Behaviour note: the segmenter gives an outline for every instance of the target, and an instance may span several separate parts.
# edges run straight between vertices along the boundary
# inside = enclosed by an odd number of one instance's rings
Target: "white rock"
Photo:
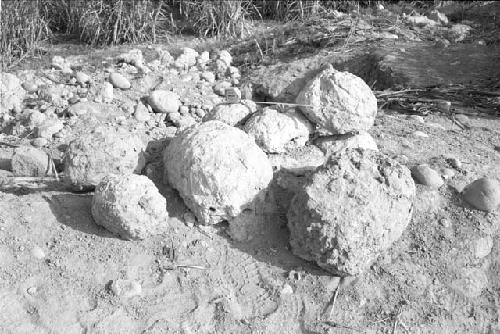
[[[348,72],[339,72],[332,68],[327,68],[319,73],[316,77],[309,81],[297,97],[296,102],[302,106],[300,108],[308,119],[322,130],[331,134],[343,134],[354,131],[367,130],[371,128],[374,122],[377,111],[377,100],[373,93],[366,83],[360,78]]]
[[[48,119],[38,126],[36,128],[35,133],[37,137],[42,138],[51,139],[54,134],[60,131],[64,128],[64,126],[63,122],[58,119]]]
[[[110,287],[113,294],[119,297],[126,298],[130,298],[136,296],[142,295],[142,287],[138,282],[131,280],[118,279],[113,281]]]
[[[114,95],[114,91],[113,86],[112,84],[108,82],[104,82],[101,87],[100,93],[99,94],[102,99],[102,101],[106,103],[110,103],[113,101]]]
[[[490,236],[486,236],[486,237],[475,240],[474,245],[474,249],[473,249],[475,257],[479,259],[481,259],[487,256],[491,253],[493,245],[493,240]]]
[[[31,143],[34,147],[42,147],[47,145],[48,144],[48,140],[45,138],[36,138],[32,140]]]
[[[52,67],[58,70],[62,70],[64,74],[65,73],[72,73],[71,64],[69,61],[60,56],[54,56],[51,63]]]
[[[256,111],[256,104],[251,101],[246,100],[241,103],[229,104],[220,104],[214,107],[210,112],[205,115],[204,121],[214,120],[218,120],[223,122],[229,125],[234,126],[241,124],[241,122],[247,119],[249,115],[250,115]]]
[[[416,26],[422,27],[429,26],[433,26],[437,25],[437,22],[424,16],[416,15],[414,16],[407,16],[406,19],[408,22]]]
[[[194,49],[188,48],[184,48],[182,54],[178,56],[178,57],[175,61],[174,65],[178,68],[181,69],[189,69],[189,67],[196,65],[197,61],[198,53]]]
[[[85,73],[81,72],[77,72],[75,75],[76,80],[80,85],[84,85],[90,82],[90,76]]]
[[[262,113],[258,113],[253,115],[244,127],[245,132],[254,137],[256,143],[265,151],[269,153],[277,153],[284,152],[288,149],[304,146],[307,141],[312,130],[312,125],[303,117],[299,114],[295,112],[280,113],[272,108],[265,108]]]
[[[22,110],[22,102],[26,94],[26,93],[21,84],[21,82],[15,75],[8,73],[0,72],[0,115],[8,112],[12,110],[19,112]]]
[[[429,136],[429,135],[421,131],[417,131],[419,130],[415,131],[414,130],[413,134],[415,137],[428,138]]]
[[[149,96],[148,101],[154,111],[160,113],[168,113],[166,114],[178,112],[180,105],[181,105],[179,97],[176,93],[164,90],[156,90],[151,92]]]
[[[129,89],[131,86],[129,80],[119,73],[118,73],[115,72],[110,74],[109,79],[114,88],[125,89]]]
[[[197,60],[197,64],[202,65],[203,65],[207,64],[210,60],[210,55],[208,51],[204,51],[198,56]]]
[[[272,168],[265,154],[245,132],[218,121],[209,121],[198,126],[189,128],[173,139],[164,151],[163,158],[165,169],[165,180],[178,190],[187,205],[196,216],[200,224],[213,224],[236,217],[244,210],[248,208],[252,209],[253,202],[264,192],[273,176]]]
[[[215,81],[215,75],[214,73],[209,71],[206,71],[201,73],[201,78],[205,80],[210,83],[214,83]]]
[[[359,133],[354,135],[341,135],[324,137],[318,138],[315,143],[324,153],[328,156],[335,154],[343,150],[350,148],[355,148],[368,149],[378,151],[378,147],[374,139],[368,132],[364,131],[359,131]]]
[[[428,15],[427,14],[428,18],[441,24],[446,25],[448,24],[448,17],[444,14],[440,12],[437,10],[432,10]]]
[[[135,107],[134,113],[134,117],[137,121],[144,122],[149,120],[150,119],[151,119],[148,108],[143,104],[139,102]]]
[[[347,149],[332,158],[324,165],[316,170],[294,197],[288,212],[288,225],[290,232],[290,244],[294,254],[309,261],[313,261],[326,270],[340,276],[358,275],[368,268],[378,256],[400,237],[411,219],[415,194],[415,186],[408,169],[379,152],[371,150]]]
[[[221,50],[218,55],[218,59],[222,60],[223,61],[228,65],[226,66],[230,66],[232,62],[232,57],[230,53],[226,50]]]
[[[84,134],[71,142],[67,150],[64,161],[65,166],[64,175],[66,183],[76,189],[82,190],[91,189],[97,185],[103,177],[109,174],[129,174],[134,172],[139,173],[143,168],[145,164],[144,153],[146,146],[138,137],[126,131],[118,131],[113,128],[104,127],[95,129],[93,133]]]
[[[96,188],[92,201],[91,211],[94,219],[97,224],[102,226],[114,234],[128,240],[144,239],[160,232],[159,227],[167,222],[168,216],[166,209],[166,200],[159,192],[152,181],[145,176],[133,174],[119,175],[110,174],[102,179]]]

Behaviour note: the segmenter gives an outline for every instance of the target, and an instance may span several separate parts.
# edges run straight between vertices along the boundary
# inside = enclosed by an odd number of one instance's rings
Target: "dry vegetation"
[[[49,39],[54,32],[78,36],[82,42],[95,46],[99,45],[155,41],[159,35],[172,34],[183,32],[193,33],[200,36],[223,36],[242,37],[247,31],[248,21],[265,19],[285,21],[306,19],[330,10],[347,10],[353,7],[374,5],[375,1],[290,0],[283,1],[255,0],[88,0],[0,0],[2,25],[0,50],[2,67],[36,50],[38,42]]]

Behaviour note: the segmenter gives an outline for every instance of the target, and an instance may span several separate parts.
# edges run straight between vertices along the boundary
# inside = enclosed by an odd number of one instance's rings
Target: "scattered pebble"
[[[37,288],[35,287],[31,287],[27,289],[27,292],[28,294],[33,296],[34,295],[37,293]]]

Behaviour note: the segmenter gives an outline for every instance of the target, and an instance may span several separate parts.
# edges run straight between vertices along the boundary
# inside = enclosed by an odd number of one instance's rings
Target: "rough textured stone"
[[[49,170],[50,164],[49,156],[43,151],[33,147],[29,146],[20,146],[14,150],[14,154],[12,158],[12,170],[15,176],[45,176]]]
[[[345,149],[350,148],[354,148],[369,149],[373,150],[378,151],[377,145],[374,139],[367,131],[361,131],[357,134],[340,135],[334,136],[322,137],[316,140],[315,144],[328,156],[335,154]]]
[[[75,75],[76,80],[80,85],[84,85],[90,82],[90,76],[85,73],[81,72],[77,72]]]
[[[477,209],[484,211],[492,211],[496,209],[500,204],[500,182],[492,178],[484,177],[476,180],[464,188],[463,193],[463,197],[465,201]]]
[[[109,77],[110,82],[113,86],[115,88],[125,89],[129,89],[131,86],[131,85],[128,79],[123,76],[122,74],[118,73],[114,72],[116,73],[111,73]]]
[[[410,220],[413,209],[413,201],[415,194],[415,186],[408,169],[384,155],[373,150],[347,149],[329,159],[325,165],[317,169],[294,198],[288,212],[288,224],[291,234],[290,243],[295,254],[307,260],[313,260],[324,269],[338,275],[356,275],[368,268],[378,255],[400,237]]]
[[[169,91],[163,90],[154,90],[149,96],[148,102],[151,106],[155,112],[162,113],[173,113],[178,112],[179,108],[181,104],[179,98],[177,94]]]
[[[218,59],[222,60],[223,61],[228,65],[226,66],[230,66],[232,62],[232,57],[230,53],[226,50],[221,50],[218,54]]]
[[[367,130],[372,127],[377,111],[377,101],[373,93],[366,83],[360,78],[348,72],[340,72],[330,67],[322,71],[315,77],[307,83],[298,96],[296,102],[302,105],[308,105],[308,107],[302,106],[300,108],[308,119],[319,127],[319,129],[331,134],[344,134],[352,131]]]
[[[65,167],[64,174],[66,183],[77,189],[91,189],[97,185],[105,175],[112,174],[126,174],[135,172],[140,173],[145,163],[143,153],[145,150],[145,145],[137,136],[125,131],[116,131],[115,129],[103,127],[95,129],[94,132],[80,137],[70,142],[64,161]]]
[[[247,119],[249,115],[250,115],[256,111],[256,105],[253,101],[244,100],[240,103],[230,104],[220,104],[216,106],[205,116],[204,121],[214,120],[218,120],[232,126],[235,126],[240,124]]]
[[[439,173],[426,164],[421,164],[413,167],[411,171],[413,176],[418,183],[428,186],[432,188],[438,188],[444,184],[444,182]]]
[[[21,82],[15,75],[8,73],[0,72],[0,114],[5,113],[11,110],[18,112],[20,112],[22,108],[22,102],[24,98],[26,93],[21,84]]]
[[[159,232],[158,227],[168,219],[168,214],[166,210],[166,200],[159,192],[152,181],[145,176],[133,174],[126,175],[109,175],[103,178],[96,188],[92,201],[91,212],[96,223],[102,226],[111,232],[125,239],[144,239]]]
[[[254,137],[257,144],[265,151],[271,153],[280,153],[292,148],[304,146],[307,141],[312,130],[312,125],[303,117],[299,114],[294,112],[280,113],[272,108],[265,108],[262,113],[254,114],[247,122],[244,127],[245,132]]]
[[[3,170],[12,171],[12,157],[14,153],[14,148],[8,147],[0,147],[0,170]]]
[[[213,224],[236,217],[244,210],[252,207],[253,203],[266,189],[273,176],[272,168],[265,154],[245,132],[219,121],[209,121],[196,127],[189,128],[173,139],[164,151],[163,158],[165,169],[165,178],[173,187],[177,189],[187,205],[196,216],[199,222],[203,224]]]

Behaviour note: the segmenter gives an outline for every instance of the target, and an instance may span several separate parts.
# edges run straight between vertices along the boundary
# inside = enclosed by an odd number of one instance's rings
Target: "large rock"
[[[326,270],[339,275],[356,275],[368,268],[381,252],[391,246],[393,242],[399,238],[410,221],[415,193],[415,186],[408,169],[377,151],[357,149],[347,149],[329,159],[325,165],[317,169],[294,198],[288,212],[288,225],[291,233],[290,242],[293,252],[304,259],[313,261]]]
[[[253,203],[265,191],[273,176],[272,168],[265,154],[246,133],[219,121],[209,121],[196,127],[189,128],[173,139],[164,152],[163,159],[165,167],[165,178],[173,187],[177,189],[187,205],[196,216],[199,222],[206,224],[213,224],[236,217],[244,210],[253,207]]]
[[[463,197],[465,201],[477,209],[488,212],[496,209],[500,204],[500,182],[492,178],[484,177],[476,180],[464,188],[463,193]]]
[[[253,101],[244,100],[240,103],[228,104],[219,104],[212,109],[204,118],[204,121],[214,120],[218,120],[223,122],[231,126],[235,126],[240,124],[247,119],[249,115],[250,115],[256,111],[256,105]]]
[[[91,212],[96,223],[104,227],[111,232],[125,239],[144,239],[159,232],[158,227],[168,219],[168,213],[166,209],[166,200],[159,192],[152,181],[145,176],[132,174],[127,175],[109,175],[103,178],[96,188],[92,201]]]
[[[66,183],[78,190],[92,189],[100,182],[103,177],[109,174],[127,174],[135,172],[139,174],[145,164],[144,157],[145,145],[137,136],[125,131],[116,131],[115,129],[103,127],[104,128],[98,128],[92,133],[84,135],[70,142],[64,161],[65,168],[64,173]]]
[[[115,73],[111,73],[109,77],[110,83],[114,86],[112,87],[123,89],[128,89],[131,87],[131,83],[130,82],[126,77],[119,73],[113,72]]]
[[[426,164],[422,164],[420,165],[414,166],[411,170],[413,176],[418,183],[433,188],[438,188],[442,186],[444,182],[439,173]]]
[[[377,100],[370,88],[362,79],[348,72],[339,72],[331,67],[322,71],[315,77],[307,83],[298,96],[296,102],[301,105],[301,109],[309,120],[318,126],[319,129],[330,134],[343,134],[354,131],[367,130],[371,128],[374,122],[377,111]]]
[[[244,130],[250,135],[255,138],[256,143],[265,151],[271,153],[277,153],[286,151],[288,149],[304,146],[307,141],[312,130],[311,124],[302,116],[294,112],[282,113],[270,108],[265,108],[262,113],[254,114],[245,125]]]
[[[15,176],[45,176],[50,170],[50,159],[47,153],[43,151],[33,147],[29,146],[20,146],[14,150],[14,154],[12,157],[12,170]]]
[[[15,75],[8,73],[0,72],[0,114],[8,112],[11,110],[15,110],[16,112],[20,112],[22,108],[22,102],[24,98],[26,93],[22,86],[21,82]]]
[[[178,56],[174,63],[175,66],[180,69],[187,69],[192,66],[196,65],[198,55],[200,55],[194,49],[188,48],[187,47],[183,49],[183,53]]]
[[[148,101],[150,105],[155,112],[162,113],[174,113],[178,112],[181,104],[179,98],[179,97],[176,93],[164,90],[154,90],[149,96]]]
[[[356,134],[337,135],[335,136],[321,137],[316,140],[315,144],[328,156],[335,154],[345,149],[350,148],[354,148],[369,149],[373,150],[378,151],[378,147],[374,139],[368,132],[364,131],[360,131]]]

